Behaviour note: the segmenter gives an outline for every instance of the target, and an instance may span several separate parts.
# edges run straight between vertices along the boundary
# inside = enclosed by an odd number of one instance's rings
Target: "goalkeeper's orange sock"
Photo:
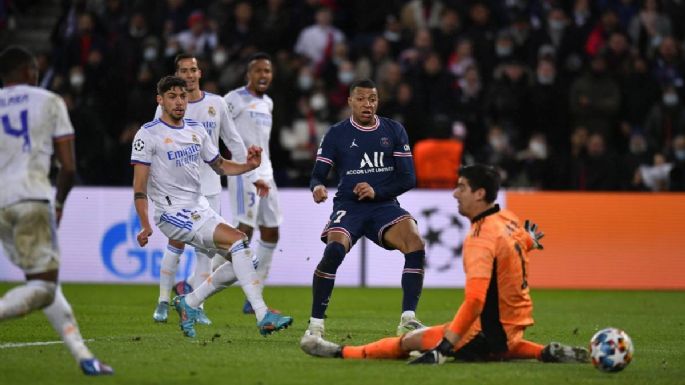
[[[520,342],[510,348],[503,356],[504,359],[535,359],[540,360],[542,351],[545,346],[529,341],[525,340],[521,340]]]
[[[401,337],[389,337],[361,346],[344,346],[342,352],[342,357],[345,359],[391,359],[408,357],[408,353],[401,348]]]

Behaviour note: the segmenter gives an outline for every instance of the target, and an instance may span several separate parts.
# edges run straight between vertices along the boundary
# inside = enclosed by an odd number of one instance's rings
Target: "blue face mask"
[[[675,150],[674,154],[676,159],[679,161],[685,161],[685,149],[677,149],[679,150]]]

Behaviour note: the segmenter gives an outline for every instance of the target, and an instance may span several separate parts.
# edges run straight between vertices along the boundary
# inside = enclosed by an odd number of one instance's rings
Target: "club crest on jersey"
[[[380,139],[380,143],[382,147],[390,147],[391,145],[389,138],[385,137],[381,137]]]
[[[197,212],[193,212],[192,214],[191,212],[191,218],[195,221],[197,221],[201,219],[201,217]]]
[[[216,115],[216,112],[213,106],[209,106],[208,109],[208,114],[213,117],[214,116]]]
[[[192,136],[192,141],[195,143],[199,143],[199,141],[196,135],[194,133]]]
[[[138,139],[137,138],[133,144],[133,147],[135,151],[141,151],[144,149],[145,145],[143,140],[139,138]]]

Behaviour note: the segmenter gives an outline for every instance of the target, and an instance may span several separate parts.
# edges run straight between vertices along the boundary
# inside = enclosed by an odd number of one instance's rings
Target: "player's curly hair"
[[[472,164],[474,165],[462,166],[459,171],[459,176],[467,179],[472,191],[482,188],[485,190],[485,200],[489,203],[493,203],[497,196],[500,185],[500,175],[495,167],[483,164]]]
[[[161,96],[166,92],[175,87],[178,87],[184,89],[186,88],[186,82],[182,79],[178,77],[174,76],[164,76],[157,84],[157,94]]]

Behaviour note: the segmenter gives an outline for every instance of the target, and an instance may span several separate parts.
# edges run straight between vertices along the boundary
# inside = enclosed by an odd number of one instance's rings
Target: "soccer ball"
[[[186,295],[192,292],[193,290],[192,286],[185,280],[182,280],[178,282],[173,286],[173,290],[176,295]]]
[[[622,330],[610,327],[599,331],[592,337],[590,343],[592,364],[598,369],[607,372],[617,372],[622,370],[631,362],[634,351],[633,345],[630,337]]]

